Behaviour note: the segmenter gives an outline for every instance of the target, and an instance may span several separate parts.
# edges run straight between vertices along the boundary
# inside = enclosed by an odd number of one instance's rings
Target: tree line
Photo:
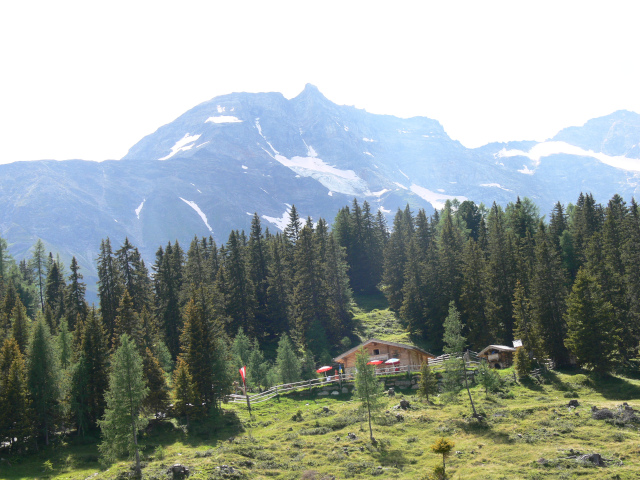
[[[186,252],[177,241],[158,248],[150,270],[128,238],[115,251],[108,238],[102,241],[97,259],[99,305],[90,307],[85,300],[86,286],[75,257],[68,269],[37,240],[30,257],[16,264],[8,253],[6,240],[0,239],[0,439],[18,448],[33,439],[47,444],[51,432],[74,429],[82,435],[95,431],[105,416],[114,355],[125,337],[141,360],[147,390],[140,408],[149,414],[164,411],[172,401],[176,416],[215,414],[241,365],[248,365],[249,384],[263,386],[313,375],[317,363],[328,364],[335,355],[356,341],[352,319],[353,295],[376,294],[380,289],[415,338],[436,353],[442,352],[446,318],[453,307],[459,313],[465,346],[473,349],[521,338],[532,358],[552,358],[559,366],[568,364],[573,354],[584,367],[606,369],[636,356],[640,333],[640,223],[636,201],[629,205],[617,194],[603,207],[589,194],[581,194],[575,205],[556,204],[547,222],[531,199],[518,200],[502,208],[494,203],[490,208],[467,201],[450,201],[429,217],[424,210],[398,209],[390,232],[380,211],[372,213],[369,203],[355,200],[338,212],[331,227],[324,219],[302,221],[292,206],[285,231],[273,233],[263,229],[258,214],[253,217],[249,234],[235,229],[220,247],[211,237],[194,238]]]

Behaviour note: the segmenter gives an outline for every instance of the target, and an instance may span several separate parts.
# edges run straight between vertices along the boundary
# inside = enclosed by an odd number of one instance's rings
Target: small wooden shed
[[[487,360],[489,364],[492,368],[506,368],[512,365],[513,361],[513,353],[517,350],[514,348],[502,345],[489,345],[479,352],[478,356]]]
[[[342,364],[345,372],[348,372],[356,366],[356,353],[362,348],[368,353],[370,361],[377,360],[384,362],[392,358],[396,358],[400,361],[393,365],[397,367],[405,366],[411,366],[413,370],[418,370],[423,362],[427,362],[431,358],[435,358],[435,356],[415,346],[385,341],[373,338],[353,348],[334,358],[334,362]],[[380,367],[390,366],[383,363]]]

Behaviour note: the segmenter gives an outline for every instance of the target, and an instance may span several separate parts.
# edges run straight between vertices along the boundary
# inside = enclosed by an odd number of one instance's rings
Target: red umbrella
[[[368,362],[367,365],[378,365],[383,363],[383,361],[381,360],[373,360]]]
[[[333,368],[330,366],[324,366],[318,369],[317,370],[318,373],[322,373],[330,370]]]
[[[396,358],[391,358],[384,362],[386,364],[392,364],[399,363],[400,360]]]

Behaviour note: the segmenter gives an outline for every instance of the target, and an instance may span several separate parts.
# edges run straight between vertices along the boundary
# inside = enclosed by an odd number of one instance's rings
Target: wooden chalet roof
[[[403,344],[387,341],[372,338],[359,345],[354,347],[333,359],[334,362],[337,362],[355,352],[366,345],[374,343],[392,346],[402,348],[408,350],[413,350],[422,353],[431,357],[431,358],[435,358],[434,355],[416,346]]]
[[[503,352],[515,352],[516,350],[517,349],[508,346],[500,345],[489,345],[477,354],[481,356],[485,354],[490,350],[497,350]]]

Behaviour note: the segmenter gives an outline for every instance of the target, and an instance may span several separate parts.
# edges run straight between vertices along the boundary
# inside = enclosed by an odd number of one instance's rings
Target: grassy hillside
[[[487,397],[478,385],[471,390],[478,407],[487,417],[482,423],[471,419],[468,398],[460,394],[454,402],[444,404],[441,396],[430,405],[414,396],[411,389],[397,388],[398,396],[385,399],[385,409],[374,425],[375,446],[369,441],[367,424],[350,393],[336,396],[318,396],[317,392],[300,391],[254,407],[251,419],[243,406],[226,404],[223,416],[207,424],[194,425],[189,429],[175,421],[153,422],[143,436],[144,478],[171,478],[165,474],[170,465],[180,463],[191,468],[191,479],[241,478],[254,479],[284,479],[379,478],[420,479],[442,460],[428,448],[438,437],[445,436],[456,444],[447,466],[454,479],[636,479],[640,470],[640,423],[632,412],[605,421],[592,418],[591,407],[617,409],[624,402],[640,410],[640,380],[612,377],[597,381],[583,374],[553,372],[540,380],[514,384],[511,371],[505,369],[502,374],[505,381],[501,391]],[[81,445],[72,437],[35,455],[0,462],[0,478],[107,479],[125,477],[131,464],[128,460],[101,468],[95,444]],[[598,467],[576,460],[576,455],[600,453],[608,466]],[[412,404],[407,411],[396,408],[402,397]],[[576,408],[567,408],[568,400],[576,398],[581,405]]]

